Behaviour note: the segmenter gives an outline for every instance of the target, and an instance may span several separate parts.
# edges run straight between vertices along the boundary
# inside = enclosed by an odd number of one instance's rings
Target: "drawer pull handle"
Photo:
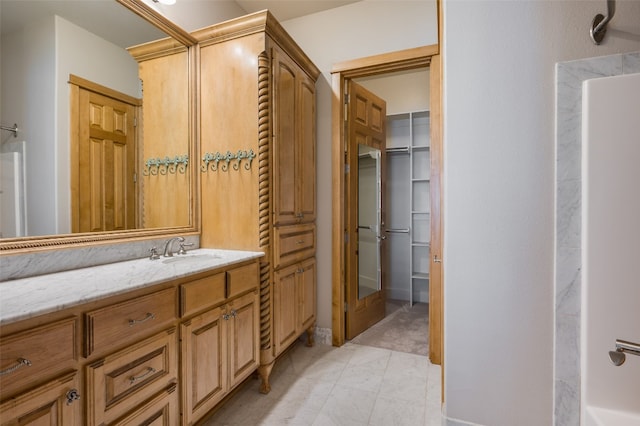
[[[129,326],[131,327],[137,324],[146,322],[147,321],[153,319],[155,319],[155,315],[152,313],[147,313],[144,318],[139,320],[131,319],[128,320]]]
[[[71,405],[75,400],[79,400],[80,399],[80,395],[77,389],[72,389],[68,391],[66,395],[65,395],[67,400],[66,403],[67,405]]]
[[[300,213],[296,214],[296,217],[299,218],[303,218],[304,216],[304,214],[303,213]]]
[[[151,367],[147,367],[146,371],[140,375],[138,376],[131,376],[130,379],[130,384],[134,384],[137,381],[144,378],[145,377],[156,372],[156,369],[155,369]]]
[[[12,373],[17,370],[21,368],[23,366],[30,366],[33,364],[27,359],[23,358],[19,358],[16,360],[16,364],[1,371],[0,372],[0,376],[1,376]]]
[[[304,242],[304,240],[298,240],[297,243],[298,245],[302,245]]]

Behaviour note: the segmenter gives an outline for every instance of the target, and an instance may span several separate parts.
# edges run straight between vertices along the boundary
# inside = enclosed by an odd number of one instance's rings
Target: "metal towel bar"
[[[15,125],[14,123],[13,127],[9,126],[0,125],[0,129],[12,132],[14,137],[17,137],[18,128],[16,123]]]
[[[633,355],[640,356],[640,344],[627,341],[619,339],[616,339],[616,351],[610,351],[609,354],[611,360],[614,365],[619,366],[625,362],[626,358],[625,354],[629,354]]]
[[[407,228],[403,229],[386,229],[385,232],[390,233],[406,233],[408,234],[410,230]]]

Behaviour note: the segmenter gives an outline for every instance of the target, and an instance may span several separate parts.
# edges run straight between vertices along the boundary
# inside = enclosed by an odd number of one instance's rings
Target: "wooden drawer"
[[[151,426],[172,425],[179,425],[178,399],[177,384],[173,384],[161,392],[142,404],[137,405],[136,409],[117,421],[111,424],[114,426],[132,426],[147,425]]]
[[[118,418],[137,407],[144,400],[165,388],[170,384],[177,381],[177,335],[175,327],[168,330],[93,363],[86,368],[88,409],[87,414],[87,421],[89,425],[109,424]]]
[[[101,352],[152,333],[176,319],[176,291],[174,287],[120,303],[85,313],[85,333],[84,352],[85,358],[95,352]]]
[[[226,277],[224,272],[216,274],[184,284],[180,286],[180,312],[181,316],[187,316],[199,312],[223,302],[225,298],[225,291]]]
[[[274,246],[274,268],[278,268],[312,256],[315,252],[316,229],[314,224],[303,224],[299,225],[275,227]]]
[[[259,286],[259,268],[256,262],[245,266],[232,269],[226,272],[227,276],[228,292],[226,296],[230,298],[247,291],[255,289]]]
[[[0,343],[0,371],[4,372],[0,377],[0,395],[4,398],[11,395],[16,389],[24,388],[25,384],[40,382],[56,375],[63,370],[74,366],[76,359],[76,342],[75,338],[76,318],[72,317],[67,319],[31,329],[8,336],[2,336]]]

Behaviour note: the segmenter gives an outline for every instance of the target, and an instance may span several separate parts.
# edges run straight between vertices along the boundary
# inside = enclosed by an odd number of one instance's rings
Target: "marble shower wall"
[[[554,374],[554,425],[559,426],[580,426],[580,344],[581,298],[581,193],[582,189],[581,168],[582,137],[581,133],[582,101],[582,82],[589,79],[635,73],[640,73],[640,52],[614,55],[560,63],[556,65],[556,223],[555,250],[555,323]]]

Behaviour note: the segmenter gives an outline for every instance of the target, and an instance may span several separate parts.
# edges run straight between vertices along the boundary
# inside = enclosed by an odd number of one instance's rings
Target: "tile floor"
[[[271,377],[272,391],[266,396],[258,392],[259,380],[249,380],[221,409],[205,422],[206,426],[223,425],[236,426],[270,425],[338,426],[374,425],[433,426],[441,424],[440,398],[440,366],[432,365],[427,357],[423,356],[348,343],[339,348],[320,344],[308,349],[301,340],[276,363]]]

